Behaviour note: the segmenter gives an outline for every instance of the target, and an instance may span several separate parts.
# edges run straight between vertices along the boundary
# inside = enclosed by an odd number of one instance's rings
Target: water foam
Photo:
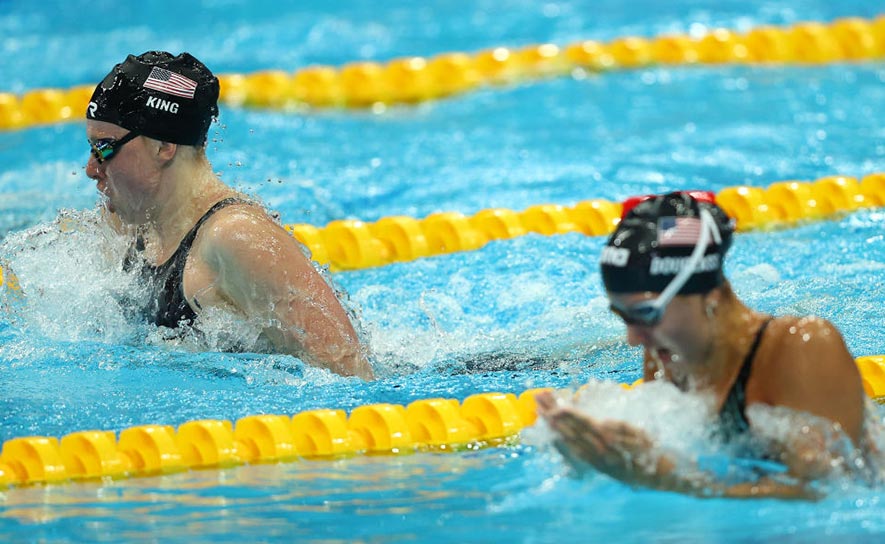
[[[130,343],[139,332],[131,319],[132,308],[148,294],[134,273],[123,272],[121,265],[128,243],[125,237],[117,233],[103,220],[98,209],[86,211],[61,210],[55,221],[10,234],[0,246],[0,256],[4,270],[16,274],[21,291],[2,290],[0,301],[11,322],[23,329],[34,331],[50,339],[66,341],[99,341],[109,343]]]

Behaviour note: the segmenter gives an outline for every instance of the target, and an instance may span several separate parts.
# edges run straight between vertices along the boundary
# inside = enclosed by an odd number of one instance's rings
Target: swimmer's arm
[[[804,483],[786,483],[777,481],[770,478],[762,478],[756,481],[724,486],[719,485],[719,491],[714,495],[729,498],[766,498],[812,500],[819,500],[821,495]]]
[[[596,420],[570,407],[561,407],[552,392],[542,392],[535,396],[539,414],[558,435],[557,447],[571,466],[582,472],[589,466],[629,485],[637,485],[659,490],[678,492],[701,497],[812,499],[816,497],[805,485],[780,482],[767,478],[736,484],[727,484],[718,480],[714,475],[700,469],[697,465],[687,466],[682,462],[678,468],[676,461],[665,453],[653,452],[653,444],[643,432],[622,422]]]
[[[366,358],[349,317],[330,286],[312,265],[291,236],[267,217],[256,212],[235,210],[209,225],[201,245],[201,255],[218,277],[218,291],[249,318],[257,318],[268,324],[264,332],[278,350],[295,355],[312,365],[326,368],[340,375],[374,379],[373,371]]]
[[[730,498],[772,498],[783,499],[816,500],[820,498],[819,494],[804,482],[787,482],[764,476],[756,480],[736,483],[725,483],[712,474],[701,470],[697,465],[676,471],[676,464],[670,456],[660,455],[652,481],[654,485],[647,486],[656,489],[683,493],[703,498],[725,497]]]
[[[763,401],[769,405],[786,407],[798,412],[796,426],[804,430],[786,444],[781,444],[778,452],[790,475],[803,480],[815,480],[828,475],[831,470],[831,452],[832,440],[826,437],[835,429],[841,429],[851,440],[855,446],[859,446],[863,429],[865,395],[857,366],[850,354],[839,331],[828,321],[817,318],[801,318],[781,325],[782,332],[770,346],[770,353],[760,353],[764,358],[756,371],[762,371]],[[801,421],[804,413],[833,422],[834,427],[822,428],[817,418],[808,418],[807,422]]]

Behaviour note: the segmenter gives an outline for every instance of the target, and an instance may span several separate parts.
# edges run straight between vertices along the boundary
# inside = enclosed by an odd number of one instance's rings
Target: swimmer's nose
[[[636,346],[648,344],[651,339],[651,328],[641,325],[627,324],[627,341],[630,346]]]
[[[98,180],[102,176],[102,172],[99,164],[95,158],[90,152],[85,169],[85,172],[88,177],[94,180]]]

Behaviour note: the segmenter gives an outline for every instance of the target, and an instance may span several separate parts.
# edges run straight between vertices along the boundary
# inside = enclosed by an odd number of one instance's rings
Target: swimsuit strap
[[[749,423],[745,415],[746,405],[745,390],[752,368],[756,353],[763,337],[765,330],[773,318],[769,317],[760,327],[756,333],[754,340],[743,362],[737,378],[732,386],[719,414],[720,422],[723,434],[730,437],[740,434],[749,429]]]
[[[746,356],[737,380],[736,385],[740,384],[740,387],[743,393],[743,391],[750,374],[755,356],[765,331],[767,327],[773,318],[769,318],[761,325],[756,334],[752,345]]]
[[[230,197],[217,202],[202,216],[185,236],[180,243],[174,254],[165,262],[157,266],[145,265],[144,274],[153,282],[154,294],[147,317],[154,324],[174,328],[178,327],[182,322],[186,323],[191,322],[196,318],[196,314],[184,296],[183,283],[183,274],[188,254],[200,228],[213,215],[218,211],[230,205],[240,203],[249,203],[250,201],[236,197]]]
[[[211,207],[206,212],[196,223],[182,240],[175,254],[166,263],[170,262],[181,250],[188,252],[195,239],[198,232],[202,225],[213,215],[218,211],[229,205],[237,203],[246,202],[246,200],[236,197],[230,197],[217,202]],[[184,263],[180,264],[183,268]]]

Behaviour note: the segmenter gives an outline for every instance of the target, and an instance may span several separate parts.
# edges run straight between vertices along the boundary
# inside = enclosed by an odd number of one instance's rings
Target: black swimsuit
[[[227,198],[216,203],[202,216],[182,240],[174,254],[163,264],[156,266],[142,264],[141,275],[151,292],[148,305],[142,312],[147,321],[157,325],[172,328],[191,324],[197,316],[185,297],[183,287],[183,274],[188,254],[200,228],[214,213],[231,204],[247,202],[239,198]],[[144,241],[140,236],[124,261],[124,270],[131,270],[135,263],[137,253],[144,250]]]
[[[769,318],[762,325],[757,332],[753,343],[742,364],[739,374],[728,395],[719,413],[719,435],[725,441],[729,441],[748,431],[749,425],[745,412],[746,406],[745,389],[752,369],[753,361],[766,328],[773,318]]]

